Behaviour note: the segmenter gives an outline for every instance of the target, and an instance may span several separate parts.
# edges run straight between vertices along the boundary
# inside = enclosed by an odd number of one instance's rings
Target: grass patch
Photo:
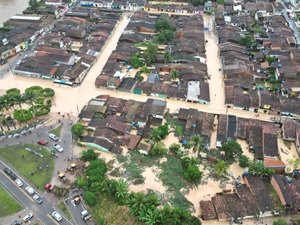
[[[184,129],[183,125],[176,124],[175,131],[175,136],[179,137],[183,135],[183,129]]]
[[[0,202],[3,204],[0,204],[0,217],[2,217],[10,215],[15,213],[21,210],[22,208],[22,206],[6,191],[1,185],[0,188]]]
[[[60,211],[64,213],[66,217],[70,220],[72,217],[68,209],[63,201],[64,200],[60,200],[57,205],[57,207]]]
[[[185,209],[189,209],[191,205],[191,204],[184,196],[180,191],[182,188],[186,188],[189,184],[186,182],[182,176],[183,172],[183,168],[182,167],[180,158],[178,158],[172,155],[168,155],[170,156],[167,156],[167,161],[159,165],[162,170],[162,172],[159,177],[162,181],[164,185],[168,187],[168,191],[170,192],[172,196],[170,199],[170,203],[175,207],[177,207]]]
[[[26,144],[24,145],[17,145],[5,147],[0,149],[0,156],[13,166],[16,169],[27,178],[39,189],[43,189],[44,185],[48,183],[51,179],[53,174],[54,168],[54,161],[51,157],[50,152],[46,149],[42,147],[32,144]],[[43,157],[38,156],[28,151],[24,148],[29,148],[43,155]]]
[[[118,205],[115,201],[106,195],[105,194],[101,194],[98,199],[96,207],[92,207],[92,215],[95,220],[97,224],[106,225],[121,225],[119,224],[126,225],[144,225],[144,223],[140,222],[136,217],[132,216],[131,215],[127,206],[122,206]]]
[[[61,125],[57,127],[50,131],[49,133],[53,133],[54,134],[58,137],[60,137],[60,133],[61,133],[62,126]]]

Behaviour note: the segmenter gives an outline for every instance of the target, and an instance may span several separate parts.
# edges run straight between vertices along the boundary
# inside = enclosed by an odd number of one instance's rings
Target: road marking
[[[22,187],[17,186],[15,182],[12,180],[12,182],[14,185],[15,186],[18,188],[20,189],[18,190],[21,190],[29,199],[31,201],[34,203],[35,202],[32,198],[32,197],[28,195],[28,193],[24,191]],[[3,172],[1,170],[0,172],[9,179],[11,180],[12,179]],[[24,183],[23,181],[23,185],[24,187]],[[2,181],[1,183],[3,183]]]
[[[60,225],[59,224],[55,219],[54,221],[53,217],[48,214],[47,213],[47,217],[51,219],[56,225]]]
[[[70,202],[72,203],[75,208],[76,206],[75,201],[73,200]]]

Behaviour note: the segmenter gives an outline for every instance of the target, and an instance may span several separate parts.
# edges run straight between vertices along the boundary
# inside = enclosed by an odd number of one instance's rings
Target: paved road
[[[46,225],[48,225],[59,224],[51,218],[51,213],[56,210],[46,197],[43,199],[43,203],[41,204],[36,203],[32,198],[32,197],[25,192],[25,187],[29,186],[27,182],[22,178],[24,184],[21,188],[19,187],[9,178],[2,172],[3,170],[6,166],[1,160],[0,163],[0,181],[5,188],[24,205],[30,210],[28,211],[34,213],[34,220],[38,219],[39,220]],[[66,219],[66,218],[62,218],[64,219],[60,222],[60,224],[65,225],[69,225],[73,224]],[[1,221],[0,219],[0,224],[8,224],[14,221]],[[22,217],[26,215],[25,214],[20,216]],[[15,170],[14,172],[17,174]]]

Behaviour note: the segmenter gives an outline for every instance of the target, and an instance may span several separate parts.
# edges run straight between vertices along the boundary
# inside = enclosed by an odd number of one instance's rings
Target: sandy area
[[[166,146],[168,148],[174,143],[179,143],[179,139],[174,135],[174,132],[170,132],[172,133],[169,133],[167,137],[163,140],[163,142]]]
[[[292,159],[292,160],[297,159],[299,158],[298,154],[296,150],[296,147],[294,142],[288,142],[289,146],[286,146],[282,138],[278,138],[278,144],[279,154],[282,161],[287,165],[289,165],[289,163],[288,161]],[[300,168],[300,164],[298,168],[299,170]]]
[[[161,172],[159,168],[155,167],[147,167],[143,173],[142,172],[142,176],[146,179],[145,180],[144,184],[136,185],[131,184],[129,187],[130,191],[137,192],[143,191],[147,191],[149,189],[153,190],[160,193],[164,193],[166,190],[162,183],[157,177],[157,175]]]
[[[246,141],[245,140],[237,139],[237,142],[241,145],[243,152],[243,154],[247,156],[248,157],[253,160],[254,159],[254,155],[253,153],[249,151],[249,147]]]

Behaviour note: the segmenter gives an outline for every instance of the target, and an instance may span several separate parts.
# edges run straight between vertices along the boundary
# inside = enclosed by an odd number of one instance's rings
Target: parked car
[[[52,217],[59,222],[60,221],[62,220],[62,216],[56,211],[55,211],[52,213]]]
[[[56,185],[53,185],[49,183],[45,185],[44,189],[49,192],[53,190],[55,186]]]
[[[19,187],[23,186],[23,182],[19,179],[16,179],[15,182]]]
[[[0,65],[3,65],[7,63],[7,60],[5,59],[0,59]]]
[[[32,217],[33,219],[33,215],[34,214],[30,213],[26,215],[23,219],[24,222],[26,222],[30,220]]]
[[[16,64],[19,65],[22,63],[22,60],[18,60]]]
[[[59,145],[58,144],[54,144],[54,148],[59,152],[63,152],[63,148]]]
[[[35,192],[33,188],[29,186],[28,186],[24,189],[29,193],[27,194],[33,195]]]
[[[43,199],[38,195],[34,195],[33,198],[38,204],[41,204],[43,201]]]
[[[4,172],[8,175],[9,175],[13,172],[7,167],[5,169],[4,167]]]
[[[9,175],[12,180],[16,180],[17,179],[17,175],[15,173],[11,172],[10,175]]]
[[[90,219],[91,217],[91,215],[87,212],[89,211],[85,210],[81,212],[81,218],[86,221]]]
[[[36,143],[43,146],[44,146],[48,144],[49,143],[45,140],[40,140]]]
[[[22,223],[22,221],[16,221],[18,220],[14,221],[14,222],[10,224],[13,225],[21,225]]]
[[[59,139],[55,134],[51,133],[50,132],[49,136],[52,140],[56,141],[60,140]]]

